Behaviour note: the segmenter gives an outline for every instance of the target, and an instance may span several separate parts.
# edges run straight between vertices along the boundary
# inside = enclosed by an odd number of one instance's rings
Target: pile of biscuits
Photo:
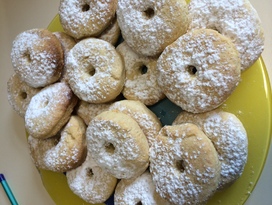
[[[247,160],[247,133],[239,119],[233,114],[220,110],[219,106],[226,101],[240,81],[241,73],[252,65],[262,53],[264,41],[263,33],[257,13],[248,0],[225,0],[221,1],[209,0],[192,0],[189,4],[184,0],[150,0],[146,1],[128,0],[60,0],[59,15],[64,32],[51,32],[46,29],[33,29],[22,32],[14,40],[11,55],[12,64],[15,72],[8,81],[8,99],[12,107],[25,121],[31,157],[37,168],[65,173],[70,189],[77,195],[88,203],[103,203],[114,193],[114,204],[203,204],[218,190],[222,190],[236,181],[241,175]],[[159,118],[147,107],[158,103],[166,97],[183,110],[171,125],[162,125]]]

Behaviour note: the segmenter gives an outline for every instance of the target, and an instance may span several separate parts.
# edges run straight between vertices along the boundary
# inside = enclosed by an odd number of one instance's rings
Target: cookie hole
[[[143,75],[147,73],[148,69],[147,66],[143,65],[139,68],[141,74]]]
[[[140,200],[137,204],[136,202],[136,205],[142,205],[142,202]]]
[[[90,69],[88,73],[90,76],[94,76],[95,74],[95,69],[93,68],[91,69]]]
[[[96,72],[94,67],[90,65],[87,69],[87,71],[86,71],[89,77],[91,77],[95,75],[95,71]]]
[[[23,91],[23,93],[22,91],[20,95],[23,100],[27,99],[27,93]]]
[[[176,163],[176,167],[180,172],[184,172],[185,170],[185,164],[183,160],[177,160]]]
[[[145,16],[149,19],[153,17],[154,17],[155,13],[154,9],[152,8],[148,8],[143,12]]]
[[[25,52],[23,56],[27,63],[31,63],[32,60],[29,52]]]
[[[89,11],[90,9],[90,5],[86,4],[85,3],[82,7],[82,11],[85,12]]]
[[[86,173],[88,177],[92,177],[94,174],[91,168],[86,168]]]
[[[187,71],[188,71],[190,75],[195,75],[197,72],[197,68],[194,66],[190,65],[187,67]]]
[[[105,146],[105,148],[106,152],[110,154],[111,155],[114,153],[115,149],[114,145],[111,143],[107,143]]]

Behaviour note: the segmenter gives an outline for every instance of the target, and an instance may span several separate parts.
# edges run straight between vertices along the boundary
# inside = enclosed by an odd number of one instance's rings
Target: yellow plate
[[[234,92],[226,102],[221,106],[224,110],[235,114],[242,122],[248,134],[249,148],[248,161],[241,177],[230,187],[222,191],[217,193],[209,200],[208,205],[221,204],[219,205],[239,204],[243,204],[247,199],[254,188],[259,178],[266,160],[270,142],[271,134],[271,89],[266,69],[261,58],[256,61],[252,67],[245,71],[242,75],[242,81]],[[40,170],[41,178],[46,189],[57,205],[78,204],[86,205],[88,204],[72,193],[69,188],[64,174],[54,173],[50,171]],[[165,99],[161,103],[151,108],[161,119],[164,124],[170,124],[180,110],[175,106]],[[50,24],[48,28],[51,31],[63,31],[57,15]],[[113,204],[113,202],[111,201],[106,204]]]

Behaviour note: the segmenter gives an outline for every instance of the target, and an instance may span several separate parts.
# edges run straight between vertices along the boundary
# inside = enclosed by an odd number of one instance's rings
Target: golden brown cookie
[[[166,48],[159,58],[158,61],[157,67],[159,71],[158,79],[158,83],[165,94],[170,100],[188,112],[199,113],[208,111],[216,108],[219,106],[228,98],[239,83],[241,70],[240,69],[240,60],[238,52],[231,40],[216,31],[209,29],[195,29],[185,34],[172,44]]]
[[[206,135],[194,124],[187,123],[185,124],[163,127],[150,150],[150,170],[157,192],[164,198],[168,200],[173,204],[179,205],[188,204],[200,204],[204,202],[213,195],[217,188],[220,180],[220,164],[217,153],[212,143]]]
[[[35,138],[30,135],[28,138],[28,142],[30,150],[30,153],[36,167],[42,169],[49,170],[57,172],[65,172],[75,168],[81,164],[85,160],[87,151],[86,146],[86,137],[85,133],[86,131],[86,127],[82,119],[76,116],[71,116],[68,122],[58,135],[45,139],[39,139]]]
[[[106,41],[94,38],[87,38],[77,43],[70,51],[67,57],[67,61],[66,61],[68,80],[69,84],[74,93],[82,100],[91,103],[103,103],[108,102],[116,98],[121,92],[123,88],[125,76],[123,62],[119,54],[115,49],[115,47]]]
[[[128,46],[126,42],[122,42],[116,49],[121,55],[123,57],[126,76],[125,81],[124,87],[122,93],[126,99],[131,100],[138,100],[149,106],[156,103],[165,97],[165,96],[161,89],[158,85],[157,80],[157,58],[152,57],[148,57],[140,55],[135,52]]]
[[[127,43],[133,50],[142,55],[151,56],[155,56],[159,54],[164,50],[166,46],[170,44],[187,31],[188,23],[188,8],[185,0],[148,0],[144,1],[132,0],[118,0],[118,6],[116,11],[117,15],[117,18],[121,31],[123,37]]]
[[[149,149],[147,140],[143,132],[135,120],[129,116],[120,112],[106,111],[100,114],[93,119],[88,126],[86,134],[87,138],[87,144],[88,150],[97,164],[106,171],[119,179],[126,178],[126,179],[139,176],[147,169],[149,162]]]
[[[31,99],[34,95],[40,91],[40,89],[31,87],[21,80],[17,74],[13,74],[9,79],[7,83],[7,86],[8,100],[10,104],[16,112],[18,114],[22,117],[24,117],[26,111]]]
[[[44,87],[55,82],[60,78],[63,66],[63,51],[60,43],[56,36],[46,29],[32,29],[23,32],[18,35],[13,42],[11,54],[11,58],[12,64],[16,74],[19,76],[22,81],[26,82],[29,86],[37,88],[40,87]]]
[[[212,111],[204,113],[198,114],[194,114],[186,112],[181,112],[172,124],[176,124],[174,125],[185,123],[187,122],[195,124],[201,128],[202,130],[213,143],[218,153],[221,166],[221,177],[219,187],[219,189],[229,186],[237,180],[241,175],[244,169],[244,167],[247,161],[248,149],[248,142],[246,130],[240,120],[234,115],[228,112],[222,111],[219,109],[217,109]]]
[[[102,203],[106,201],[111,195],[114,191],[115,187],[117,183],[117,179],[108,173],[104,171],[101,167],[97,165],[91,157],[89,153],[88,154],[86,160],[78,167],[74,169],[67,172],[66,175],[68,184],[73,193],[75,194],[87,202],[93,204]]]
[[[77,39],[80,39],[85,37],[96,36],[100,34],[110,23],[113,18],[114,18],[117,5],[117,0],[103,0],[99,1],[83,0],[61,0],[60,2],[59,11],[60,21],[63,28],[65,32]]]
[[[25,116],[25,127],[28,134],[35,138],[39,138],[42,139],[51,137],[57,134],[59,131],[69,119],[73,110],[73,109],[77,102],[78,98],[74,95],[72,91],[66,83],[60,82],[51,85],[44,88],[32,98],[28,106]]]
[[[189,30],[193,29],[206,28],[212,29],[216,30],[227,37],[230,38],[238,50],[241,61],[241,67],[242,71],[250,67],[260,56],[264,48],[264,32],[261,23],[261,21],[256,11],[248,0],[223,0],[219,1],[213,0],[191,0],[189,6]]]

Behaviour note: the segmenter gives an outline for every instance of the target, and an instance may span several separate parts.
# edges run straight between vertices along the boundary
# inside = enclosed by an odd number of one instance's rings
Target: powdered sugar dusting
[[[60,43],[53,39],[54,36],[48,31],[40,29],[34,29],[32,30],[26,31],[19,34],[14,41],[11,53],[11,58],[13,66],[15,71],[20,77],[24,81],[29,85],[33,87],[42,87],[51,83],[55,82],[60,77],[63,61],[63,56]]]
[[[42,135],[43,136],[49,133],[62,118],[66,112],[66,108],[70,105],[73,94],[70,88],[64,83],[55,83],[43,89],[38,93],[34,96],[32,98],[27,109],[25,117],[25,126],[27,130],[31,135],[36,136]]]
[[[124,79],[124,71],[122,62],[121,58],[112,45],[108,42],[93,38],[88,38],[77,43],[70,51],[68,55],[66,64],[67,66],[67,72],[71,88],[78,97],[83,100],[92,103],[100,103],[109,101],[115,98],[121,91],[123,87]]]
[[[189,11],[190,21],[189,26],[189,30],[193,29],[202,28],[209,28],[217,30],[222,34],[230,38],[237,48],[240,54],[242,70],[244,70],[252,65],[257,59],[261,54],[264,48],[264,37],[263,30],[261,26],[261,22],[259,17],[256,11],[252,6],[248,0],[223,0],[219,1],[215,0],[193,0],[190,2]]]
[[[220,167],[216,153],[211,142],[198,132],[191,133],[192,125],[185,124],[180,126],[167,126],[163,128],[157,138],[157,142],[153,144],[150,150],[150,169],[154,183],[155,183],[156,189],[162,197],[167,198],[174,204],[196,204],[204,202],[213,194],[217,187],[220,175],[219,173]],[[179,130],[182,126],[183,131]]]
[[[143,131],[148,141],[149,145],[153,142],[156,136],[161,128],[161,124],[160,122],[154,113],[148,109],[145,105],[137,101],[125,100],[123,101],[119,101],[112,104],[109,108],[109,110],[115,110],[120,111],[132,117],[138,124]]]
[[[150,173],[147,171],[137,178],[129,179],[130,180],[123,179],[119,182],[116,188],[114,197],[115,203],[116,204],[120,204],[133,205],[141,203],[141,204],[164,205],[168,205],[170,204],[166,200],[162,199],[156,191]]]
[[[158,82],[167,97],[185,110],[192,112],[204,112],[215,108],[224,102],[238,84],[240,79],[240,60],[236,50],[229,40],[218,33],[211,30],[203,29],[194,30],[185,34],[172,44],[165,49],[158,61],[158,69],[159,71]]]
[[[148,144],[146,139],[140,128],[136,122],[131,118],[124,114],[111,111],[106,111],[95,117],[90,123],[87,129],[87,133],[86,133],[88,144],[88,148],[94,159],[97,164],[113,175],[117,178],[130,178],[138,175],[144,172],[148,165]]]
[[[238,118],[234,115],[230,113],[224,112],[219,110],[215,110],[208,113],[200,114],[194,114],[183,112],[178,116],[174,122],[174,124],[179,124],[189,122],[197,124],[212,141],[218,153],[221,164],[221,181],[219,185],[219,189],[227,186],[234,182],[242,173],[247,160],[248,147],[248,143],[247,134],[242,124]]]
[[[59,9],[60,19],[63,27],[67,33],[76,38],[79,39],[83,37],[87,37],[94,36],[99,34],[103,31],[113,18],[115,14],[115,12],[117,5],[117,0],[102,0],[98,1],[84,0],[61,0]]]
[[[66,173],[68,184],[71,190],[77,195],[81,198],[89,203],[93,203],[94,204],[98,203],[102,203],[108,199],[114,190],[115,186],[118,180],[106,172],[100,167],[96,164],[89,153],[85,161],[81,166]]]
[[[186,31],[187,27],[187,6],[184,0],[179,1],[153,0],[134,0],[130,1],[122,0],[118,0],[117,15],[118,22],[124,38],[130,47],[134,50],[144,55],[153,56],[160,53],[165,47],[171,43]],[[145,11],[151,8],[154,12],[154,16],[150,18],[146,16]]]
[[[140,55],[136,53],[124,42],[122,44],[118,45],[117,50],[122,56],[124,60],[126,74],[126,78],[124,88],[122,92],[125,98],[131,100],[138,100],[142,102],[147,105],[152,105],[156,103],[165,97],[157,82],[157,58],[153,58]],[[142,69],[144,67],[147,69],[145,73]]]

